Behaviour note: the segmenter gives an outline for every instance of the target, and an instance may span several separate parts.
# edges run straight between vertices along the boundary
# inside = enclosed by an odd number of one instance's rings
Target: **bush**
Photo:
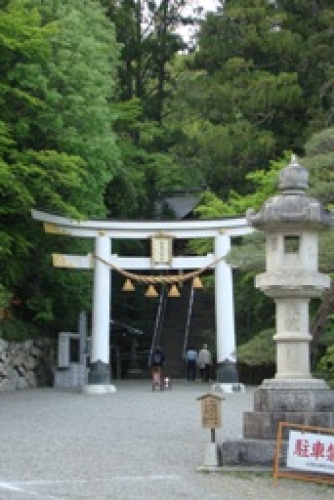
[[[268,365],[274,365],[276,360],[275,347],[275,343],[273,339],[274,329],[270,328],[262,331],[246,343],[242,345],[237,348],[237,356],[238,362],[246,364],[251,366]]]
[[[40,336],[38,330],[35,326],[31,324],[18,319],[8,319],[4,320],[0,320],[0,338],[9,341],[23,342],[23,341],[37,338]]]
[[[327,347],[325,355],[322,357],[316,367],[316,371],[322,373],[328,382],[331,387],[333,386],[334,382],[334,345]]]

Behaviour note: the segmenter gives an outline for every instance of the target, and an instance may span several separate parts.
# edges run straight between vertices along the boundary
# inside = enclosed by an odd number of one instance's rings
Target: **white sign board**
[[[287,467],[311,472],[317,472],[327,474],[334,474],[334,435],[296,431],[290,430],[289,434],[287,456]]]
[[[173,242],[172,236],[163,234],[164,233],[159,233],[151,238],[151,256],[153,265],[164,264],[170,264],[172,259],[172,240]]]

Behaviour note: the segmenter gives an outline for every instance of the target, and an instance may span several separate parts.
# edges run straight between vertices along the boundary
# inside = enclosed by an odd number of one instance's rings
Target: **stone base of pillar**
[[[206,445],[205,456],[205,461],[204,463],[205,467],[218,467],[219,465],[219,452],[218,447],[216,443],[210,443]]]
[[[236,393],[245,392],[245,388],[244,384],[238,383],[212,383],[211,388],[212,392],[231,393]]]
[[[84,394],[93,395],[98,395],[114,393],[116,392],[116,388],[114,385],[110,384],[88,384],[84,386],[82,391]]]
[[[220,446],[220,455],[221,461],[220,466],[227,466],[250,467],[248,466],[262,468],[264,467],[272,469],[274,462],[276,447],[276,440],[250,439],[237,439],[233,440],[225,440]],[[287,452],[287,446],[286,442],[282,442],[280,465],[282,465]]]
[[[110,383],[111,376],[110,378],[110,367],[108,364],[104,363],[100,360],[91,363],[89,368],[88,379],[88,384],[92,384],[107,385]]]
[[[254,393],[254,412],[244,412],[243,419],[243,439],[227,441],[221,444],[221,465],[231,465],[272,466],[275,454],[278,423],[283,422],[327,428],[334,428],[334,393],[323,380],[314,379],[294,380],[269,379],[264,381]],[[284,462],[288,436],[286,430],[286,434],[282,436],[283,440],[282,455],[279,460]]]
[[[236,363],[228,359],[225,359],[224,361],[218,364],[216,377],[218,382],[223,383],[238,383],[238,373],[236,365]]]

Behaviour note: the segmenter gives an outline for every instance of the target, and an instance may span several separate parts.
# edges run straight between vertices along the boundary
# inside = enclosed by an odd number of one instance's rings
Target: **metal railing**
[[[185,359],[188,342],[192,316],[194,300],[194,292],[195,292],[193,287],[191,287],[190,290],[187,315],[185,330],[183,345],[183,346],[181,354],[181,359]]]
[[[150,365],[150,362],[154,348],[159,344],[163,325],[165,316],[167,299],[166,288],[163,286],[161,289],[157,311],[152,339],[149,355],[148,361],[148,365]]]

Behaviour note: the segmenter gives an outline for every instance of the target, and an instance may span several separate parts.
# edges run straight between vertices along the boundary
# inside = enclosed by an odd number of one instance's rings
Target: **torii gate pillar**
[[[215,302],[216,314],[217,344],[217,381],[223,383],[234,383],[238,382],[238,374],[236,366],[236,347],[235,328],[234,309],[233,286],[232,268],[221,257],[227,255],[231,247],[231,237],[222,232],[215,237],[215,256],[217,261],[215,273]]]
[[[100,233],[95,239],[95,254],[100,256],[100,259],[95,261],[94,270],[93,308],[92,323],[92,341],[91,358],[88,385],[84,386],[84,392],[90,393],[103,392],[101,393],[115,392],[115,387],[110,384],[110,341],[109,337],[110,323],[110,317],[111,283],[110,268],[106,265],[104,261],[108,261],[110,257],[111,243],[110,237]]]

